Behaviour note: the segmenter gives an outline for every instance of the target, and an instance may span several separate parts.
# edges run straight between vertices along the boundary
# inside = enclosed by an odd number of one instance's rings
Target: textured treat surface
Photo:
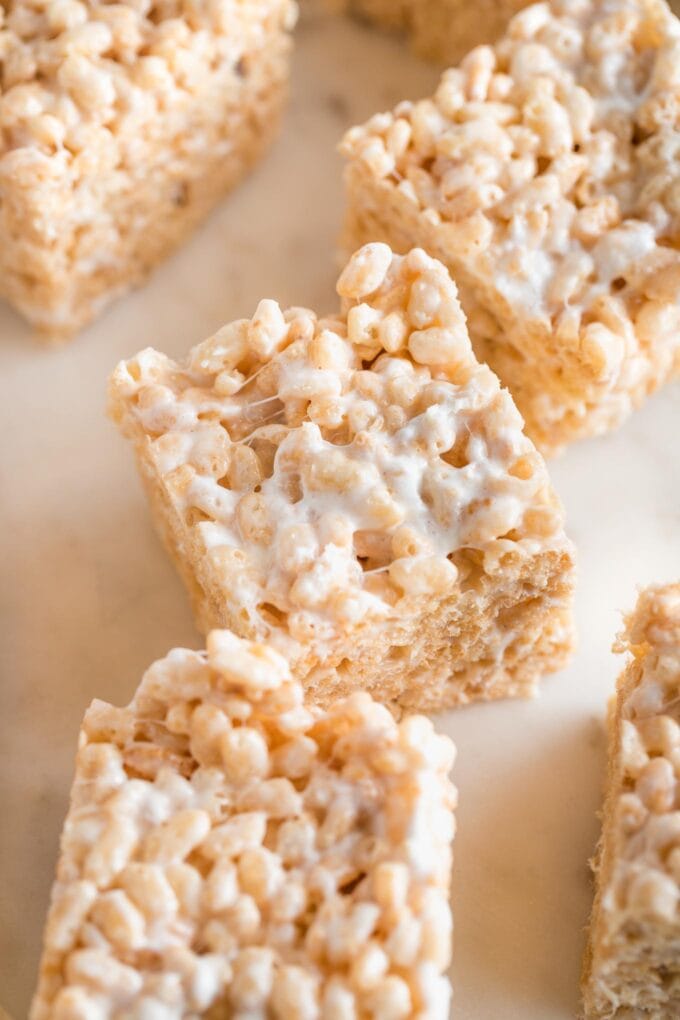
[[[667,1020],[680,1014],[680,584],[644,590],[617,648],[634,656],[619,681],[616,707],[611,720],[610,773],[598,867],[598,890],[593,914],[584,982],[586,1013],[593,1018],[623,1017],[658,1020]]]
[[[349,132],[342,145],[349,165],[348,245],[371,239],[386,240],[401,249],[418,242],[447,263],[459,285],[477,349],[510,388],[533,436],[549,451],[578,436],[600,432],[615,425],[652,390],[679,369],[680,356],[680,199],[678,164],[680,149],[680,25],[662,0],[555,0],[531,6],[518,14],[497,46],[475,48],[456,69],[446,71],[433,98],[400,106]]]
[[[290,0],[204,0],[86,4],[75,0],[58,0],[48,3],[11,0],[0,8],[0,291],[40,328],[57,333],[76,329],[117,292],[138,281],[174,245],[256,158],[274,131],[287,77],[288,30],[295,18]]]
[[[149,669],[128,709],[96,701],[87,712],[81,733],[72,796],[45,935],[40,983],[30,1020],[164,1020],[232,1016],[309,1020],[317,1016],[446,1020],[450,988],[442,973],[449,963],[452,924],[448,898],[456,793],[447,776],[456,751],[448,738],[438,736],[424,716],[397,721],[365,693],[335,704],[328,712],[304,706],[301,685],[291,680],[287,662],[270,649],[219,631],[209,634],[206,654],[177,649]]]
[[[224,622],[247,636],[264,636],[286,651],[301,673],[356,655],[356,635],[363,634],[370,655],[402,649],[380,668],[404,688],[406,666],[416,669],[421,649],[411,647],[418,620],[458,596],[459,606],[486,598],[484,577],[495,575],[499,585],[527,570],[547,573],[536,586],[555,584],[553,614],[555,651],[567,649],[571,551],[563,531],[563,517],[540,456],[523,433],[521,418],[491,371],[475,360],[454,288],[443,266],[416,249],[402,259],[379,243],[357,251],[337,283],[345,304],[341,317],[321,319],[304,309],[281,310],[274,301],[262,300],[252,320],[237,320],[197,347],[181,365],[150,349],[118,367],[111,381],[111,406],[125,433],[133,438],[170,544],[196,594],[204,626]],[[485,621],[497,661],[523,629],[509,618]],[[506,591],[503,609],[512,607],[513,597]]]

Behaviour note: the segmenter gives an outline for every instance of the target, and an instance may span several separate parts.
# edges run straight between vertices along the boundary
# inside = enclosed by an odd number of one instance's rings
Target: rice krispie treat
[[[45,934],[39,985],[30,1020],[180,1020],[269,1017],[279,1020],[374,1018],[381,1020],[447,1020],[450,989],[444,974],[450,959],[452,922],[448,899],[456,794],[447,775],[456,753],[450,739],[436,734],[427,718],[412,716],[399,723],[364,692],[334,704],[327,712],[303,704],[303,688],[291,678],[287,662],[270,648],[219,631],[209,634],[206,654],[177,648],[149,669],[129,707],[120,709],[96,700],[86,714],[80,736],[72,794]]]
[[[312,697],[325,701],[359,688],[404,706],[436,709],[473,700],[531,693],[541,675],[562,666],[571,648],[572,549],[564,534],[562,509],[552,489],[542,459],[522,431],[521,417],[489,368],[475,361],[453,283],[444,267],[420,250],[395,258],[387,246],[374,243],[356,253],[338,280],[343,313],[322,319],[302,307],[282,311],[274,300],[261,301],[252,319],[234,322],[194,349],[182,364],[150,349],[118,367],[111,380],[111,413],[134,444],[158,525],[192,595],[201,630],[225,625],[246,638],[266,639],[285,654]]]
[[[129,0],[119,3],[86,3],[79,0],[9,0],[0,6],[0,292],[42,332],[66,336],[85,324],[113,297],[140,282],[257,159],[276,131],[288,76],[289,32],[295,13],[291,0]]]
[[[601,843],[598,850],[597,885],[584,978],[585,1014],[590,1018],[628,1018],[632,1020],[672,1020],[680,1015],[680,584],[644,590],[616,650],[630,652],[632,659],[619,680],[616,702],[610,717],[610,764]]]
[[[350,131],[343,142],[349,207],[346,230],[348,250],[367,240],[384,240],[400,251],[419,244],[445,263],[458,283],[476,351],[511,390],[534,441],[548,453],[577,438],[602,433],[618,425],[645,397],[680,370],[680,24],[662,0],[554,0],[531,6],[514,17],[505,36],[495,47],[478,47],[444,76],[433,98],[400,106]]]
[[[477,45],[494,41],[501,35],[511,17],[520,9],[527,5],[528,0],[334,0],[337,5],[384,28],[405,30],[409,33],[416,51],[424,57],[447,63],[457,62],[468,50]]]

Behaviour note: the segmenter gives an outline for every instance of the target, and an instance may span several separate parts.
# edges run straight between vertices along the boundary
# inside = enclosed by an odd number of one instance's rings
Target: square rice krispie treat
[[[50,335],[68,335],[85,324],[111,299],[140,281],[161,261],[256,160],[275,133],[288,77],[289,32],[295,13],[291,0],[128,0],[118,3],[59,0],[9,0],[0,6],[0,292],[38,329]]]
[[[527,5],[528,0],[335,0],[334,6],[339,6],[356,15],[386,29],[407,30],[415,49],[422,56],[442,62],[455,63],[469,50],[478,44],[492,42],[500,36],[510,19],[518,10]]]
[[[87,712],[81,732],[74,781],[45,935],[39,985],[30,1020],[182,1020],[271,1017],[275,1020],[370,1020],[447,1020],[450,989],[444,974],[450,959],[452,921],[448,898],[456,793],[447,776],[456,752],[449,738],[436,735],[429,720],[415,715],[397,723],[387,709],[360,692],[324,711],[304,705],[302,687],[290,677],[287,661],[267,646],[243,642],[227,631],[209,634],[206,654],[177,648],[149,669],[130,705],[122,710],[96,700]]]
[[[445,268],[420,250],[395,258],[387,246],[374,243],[356,253],[338,280],[343,313],[322,319],[302,307],[282,311],[274,301],[262,300],[253,317],[232,323],[192,350],[182,364],[150,349],[118,367],[111,380],[111,413],[134,444],[158,526],[191,592],[201,629],[225,625],[243,637],[265,639],[285,653],[311,696],[324,701],[356,689],[367,689],[383,700],[432,710],[469,701],[532,693],[541,674],[562,667],[571,649],[572,548],[563,531],[563,514],[541,458],[523,432],[521,418],[491,370],[474,359],[455,289]]]
[[[548,453],[577,438],[602,433],[618,425],[647,395],[680,371],[680,24],[662,0],[552,0],[519,12],[498,45],[474,49],[458,67],[445,73],[433,98],[400,106],[350,131],[343,142],[349,207],[346,230],[348,250],[368,240],[386,241],[399,251],[420,245],[445,263],[457,281],[476,351],[511,390],[533,440]]]
[[[610,715],[610,756],[608,785],[597,865],[597,888],[584,975],[584,997],[587,1017],[671,1020],[680,1016],[680,584],[644,590],[616,650],[630,652],[632,659],[618,682],[617,698]]]

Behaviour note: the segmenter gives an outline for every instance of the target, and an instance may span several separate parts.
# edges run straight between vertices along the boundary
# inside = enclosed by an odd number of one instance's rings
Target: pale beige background
[[[39,940],[66,802],[79,719],[93,695],[125,703],[147,664],[176,644],[200,645],[183,591],[152,532],[129,453],[103,414],[105,378],[118,359],[149,343],[176,355],[230,318],[250,314],[262,295],[322,309],[334,307],[334,250],[341,210],[340,163],[333,150],[344,127],[404,97],[426,94],[437,72],[412,58],[399,42],[316,15],[299,29],[292,104],[282,140],[253,177],[143,290],[121,302],[70,347],[46,352],[33,344],[26,328],[4,306],[0,311],[0,488],[2,555],[0,566],[0,651],[2,703],[0,721],[0,1000],[17,1020],[25,1019],[39,952]],[[621,609],[632,605],[636,584],[680,578],[680,389],[676,384],[657,396],[617,435],[576,447],[552,467],[554,480],[567,505],[570,529],[581,554],[577,609],[581,646],[570,670],[548,682],[539,701],[478,707],[439,719],[458,744],[459,825],[453,898],[457,930],[454,968],[456,1015],[461,1020],[568,1020],[577,1010],[580,957],[590,898],[587,858],[593,850],[603,763],[601,720],[618,666],[609,650]]]

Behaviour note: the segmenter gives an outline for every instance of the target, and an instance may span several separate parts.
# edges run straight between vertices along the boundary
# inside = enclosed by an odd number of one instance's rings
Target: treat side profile
[[[619,679],[609,715],[609,762],[601,835],[595,861],[596,890],[582,980],[586,1020],[607,1020],[624,1016],[633,1020],[672,1020],[680,1014],[680,583],[643,589],[614,650],[628,654],[628,663]]]
[[[573,547],[564,533],[563,512],[540,455],[524,434],[520,415],[492,372],[474,357],[453,283],[444,267],[419,249],[396,257],[385,244],[371,244],[354,254],[338,280],[341,313],[323,318],[304,308],[281,309],[275,301],[262,300],[253,318],[231,322],[177,363],[150,348],[117,367],[110,380],[110,414],[133,445],[157,526],[189,590],[200,628],[228,627],[244,637],[268,641],[285,653],[310,696],[324,703],[360,688],[404,709],[435,710],[475,700],[534,694],[540,677],[563,666],[572,650]]]
[[[415,52],[425,58],[449,65],[458,61],[474,46],[494,42],[502,33],[513,14],[527,5],[530,0],[333,0],[332,6],[381,28],[406,32]]]

